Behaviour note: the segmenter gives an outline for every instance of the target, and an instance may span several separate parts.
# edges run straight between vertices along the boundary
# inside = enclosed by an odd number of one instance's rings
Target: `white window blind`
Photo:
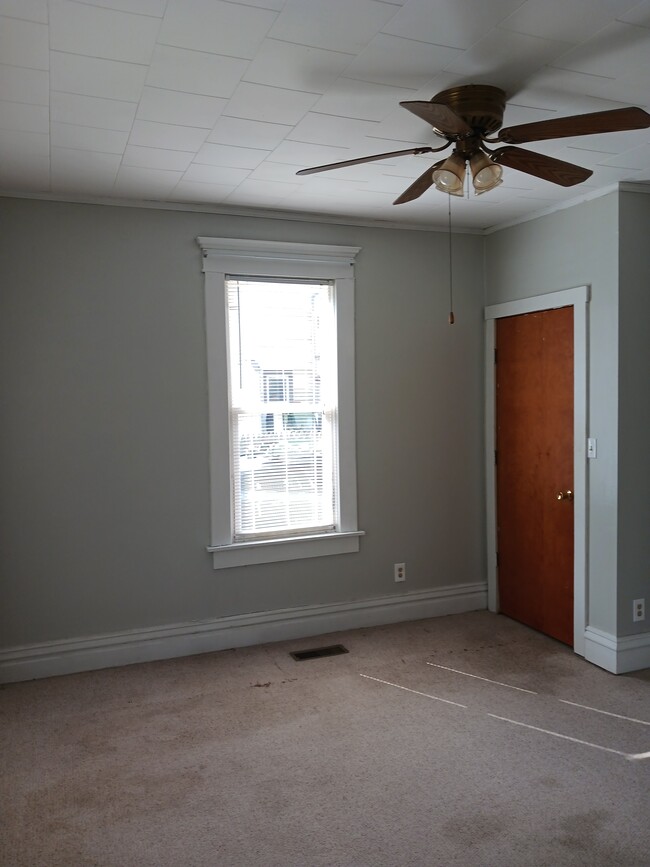
[[[228,314],[227,318],[231,456],[233,541],[279,538],[335,531],[339,525],[339,475],[338,470],[336,322],[335,282],[226,276]]]

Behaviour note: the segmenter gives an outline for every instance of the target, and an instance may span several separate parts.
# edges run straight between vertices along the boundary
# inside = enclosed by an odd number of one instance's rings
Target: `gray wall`
[[[464,235],[455,241],[456,326],[447,326],[447,239],[444,234],[232,217],[186,212],[0,199],[2,395],[1,518],[1,645],[8,646],[303,605],[369,598],[405,591],[484,580],[482,341],[482,238]],[[202,276],[196,235],[360,245],[358,260],[356,305],[359,526],[367,532],[359,553],[215,572],[204,546],[209,543],[207,390]],[[407,562],[408,583],[394,585],[392,563]]]
[[[623,191],[620,200],[619,324],[620,328],[619,361],[619,423],[618,580],[618,624],[620,636],[648,630],[650,598],[650,456],[648,452],[648,433],[650,429],[650,246],[647,239],[650,226],[650,195]],[[646,622],[631,623],[632,600],[646,598]]]
[[[618,335],[618,193],[611,194],[495,233],[486,238],[486,304],[494,304],[584,285],[590,285],[588,360],[589,367],[588,416],[588,435],[598,438],[598,458],[588,462],[589,493],[588,500],[588,558],[589,580],[587,623],[611,634],[617,634],[618,435]]]

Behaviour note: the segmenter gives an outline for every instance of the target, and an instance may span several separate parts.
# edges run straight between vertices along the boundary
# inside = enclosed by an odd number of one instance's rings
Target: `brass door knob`
[[[558,492],[557,497],[557,501],[568,500],[573,500],[573,493],[570,489],[566,491],[562,491]]]

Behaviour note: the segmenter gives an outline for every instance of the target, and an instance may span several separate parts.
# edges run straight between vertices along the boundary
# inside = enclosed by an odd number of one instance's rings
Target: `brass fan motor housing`
[[[476,132],[480,135],[484,135],[497,131],[502,125],[506,101],[506,93],[498,87],[486,85],[464,85],[445,90],[432,97],[431,102],[444,104],[458,115]]]

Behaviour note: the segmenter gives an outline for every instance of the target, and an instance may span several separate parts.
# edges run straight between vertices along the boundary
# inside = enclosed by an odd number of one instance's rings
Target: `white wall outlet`
[[[395,563],[394,566],[394,582],[404,582],[406,579],[406,568],[405,563]]]
[[[645,599],[637,599],[633,601],[633,621],[636,622],[645,620]]]

